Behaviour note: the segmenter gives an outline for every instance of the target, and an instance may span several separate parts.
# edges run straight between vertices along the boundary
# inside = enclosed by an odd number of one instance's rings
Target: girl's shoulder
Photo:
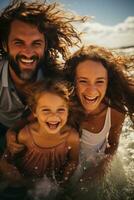
[[[29,134],[30,130],[32,132],[33,129],[34,131],[35,123],[30,123],[28,124],[23,128],[22,128],[18,134],[17,138],[19,143],[26,144],[29,139],[30,135]]]
[[[113,108],[111,108],[111,122],[112,126],[119,124],[122,124],[124,122],[125,118],[125,114]]]
[[[77,130],[73,128],[69,128],[67,132],[68,134],[67,138],[67,142],[71,144],[72,143],[74,143],[79,142],[79,138],[80,138],[79,134]]]

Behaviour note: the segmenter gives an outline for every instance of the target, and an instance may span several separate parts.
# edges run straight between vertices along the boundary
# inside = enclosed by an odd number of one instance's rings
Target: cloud
[[[129,46],[134,46],[134,16],[129,16],[125,21],[114,26],[108,26],[95,22],[90,22],[90,21],[80,25],[77,28],[78,30],[84,32],[82,39],[84,44],[90,43],[91,44],[96,44],[101,45],[112,48],[115,48]]]

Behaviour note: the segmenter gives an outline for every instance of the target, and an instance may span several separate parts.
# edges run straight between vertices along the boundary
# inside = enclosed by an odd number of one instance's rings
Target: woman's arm
[[[111,161],[117,150],[120,136],[123,124],[125,117],[125,115],[119,112],[114,109],[112,109],[111,112],[111,126],[108,138],[108,145],[105,150],[105,154],[103,159],[98,163],[96,164],[86,171],[85,172],[81,178],[81,180],[89,180],[93,178],[95,179],[97,178],[101,178],[106,172],[108,168],[109,163],[111,163]]]
[[[111,109],[111,126],[110,131],[108,137],[108,144],[109,144],[105,151],[105,153],[110,155],[114,155],[114,154],[116,151],[118,147],[120,135],[122,130],[123,123],[125,119],[125,115],[122,113],[121,113],[114,109]]]

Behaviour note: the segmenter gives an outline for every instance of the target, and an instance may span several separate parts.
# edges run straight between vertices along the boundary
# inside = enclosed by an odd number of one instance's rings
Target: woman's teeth
[[[94,97],[84,96],[84,99],[89,102],[95,102],[98,98],[98,96]]]

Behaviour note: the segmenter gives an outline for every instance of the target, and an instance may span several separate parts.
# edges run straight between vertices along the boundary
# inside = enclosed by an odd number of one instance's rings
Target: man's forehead
[[[44,34],[40,32],[39,33],[38,27],[32,24],[27,23],[19,20],[14,20],[11,24],[9,37],[14,37],[12,38],[20,37],[21,40],[21,37],[34,37],[35,40],[41,39],[44,40]]]

